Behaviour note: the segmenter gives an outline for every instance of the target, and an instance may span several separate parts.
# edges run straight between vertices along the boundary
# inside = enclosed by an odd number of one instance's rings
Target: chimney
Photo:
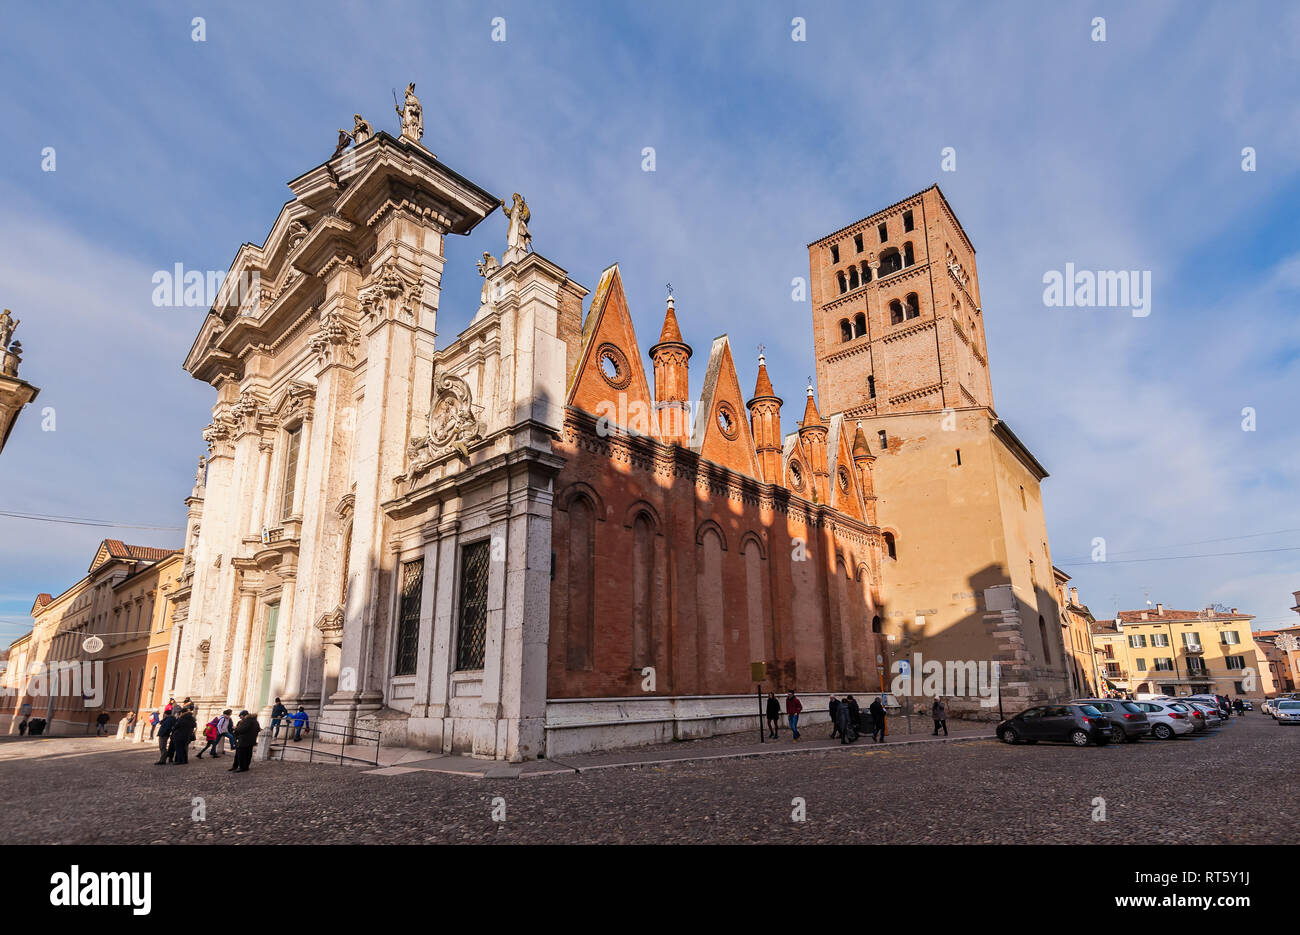
[[[1069,589],[1070,597],[1070,603],[1077,605],[1078,603],[1078,591],[1077,587],[1072,587]]]
[[[1237,614],[1237,608],[1233,607],[1232,609],[1231,607],[1230,613],[1234,615]]]
[[[1140,615],[1140,619],[1144,621],[1148,619],[1148,611],[1142,611]]]
[[[1163,615],[1163,604],[1159,602],[1156,605],[1156,614],[1159,616]]]

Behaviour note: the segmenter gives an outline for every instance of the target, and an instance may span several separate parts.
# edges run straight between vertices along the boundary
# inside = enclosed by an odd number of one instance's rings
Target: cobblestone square
[[[158,768],[152,749],[94,737],[0,742],[0,834],[9,843],[203,844],[214,843],[371,844],[406,843],[944,843],[1169,844],[1290,843],[1296,836],[1294,763],[1300,748],[1300,730],[1281,729],[1265,716],[1251,715],[1196,737],[1079,749],[1060,743],[1012,747],[987,739],[912,744],[854,745],[786,755],[698,760],[519,778],[470,778],[425,770],[378,772],[323,763],[255,762],[249,774],[229,774],[230,756]],[[791,818],[801,798],[807,820]],[[200,798],[204,820],[193,819]]]

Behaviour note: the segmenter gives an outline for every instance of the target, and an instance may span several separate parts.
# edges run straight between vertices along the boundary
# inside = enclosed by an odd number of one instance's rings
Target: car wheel
[[[1075,729],[1070,735],[1070,740],[1076,747],[1083,747],[1088,745],[1090,741],[1088,732],[1081,729]]]
[[[1112,740],[1113,742],[1122,744],[1131,742],[1131,738],[1127,734],[1125,730],[1121,727],[1116,727],[1112,732]]]
[[[1005,743],[1013,745],[1019,743],[1019,736],[1017,732],[1014,728],[1008,727],[1003,730],[1000,735],[1000,739]]]
[[[1163,740],[1168,740],[1173,738],[1174,732],[1172,728],[1166,724],[1156,724],[1152,731],[1153,735],[1158,739]]]

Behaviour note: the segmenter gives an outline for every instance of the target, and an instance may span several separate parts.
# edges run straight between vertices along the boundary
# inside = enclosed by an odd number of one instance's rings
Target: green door
[[[271,677],[275,650],[279,602],[268,605],[267,612],[262,670],[258,703],[258,710],[264,709],[268,705]]]

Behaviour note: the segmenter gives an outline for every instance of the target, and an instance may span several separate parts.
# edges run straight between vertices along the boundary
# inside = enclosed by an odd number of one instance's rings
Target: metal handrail
[[[379,762],[379,750],[382,734],[381,730],[356,726],[314,725],[309,721],[304,728],[308,735],[309,743],[307,753],[307,762],[313,762],[316,749],[315,745],[316,737],[322,734],[340,737],[338,752],[322,751],[322,755],[332,758],[337,757],[341,766],[344,759],[378,766]],[[357,740],[365,740],[367,745],[372,739],[375,745],[373,758],[362,757],[343,752],[350,738],[355,746],[362,745]],[[283,718],[279,726],[286,729],[283,740],[279,741],[281,762],[285,761],[291,734],[296,730],[297,724],[288,718]],[[277,739],[273,734],[270,746],[275,746]]]

